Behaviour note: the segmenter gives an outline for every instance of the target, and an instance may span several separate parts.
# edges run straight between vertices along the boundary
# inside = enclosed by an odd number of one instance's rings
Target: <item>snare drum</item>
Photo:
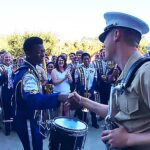
[[[88,127],[85,123],[73,118],[65,117],[56,117],[52,122],[50,135],[49,142],[49,150],[82,150],[84,147],[85,142],[88,129]]]

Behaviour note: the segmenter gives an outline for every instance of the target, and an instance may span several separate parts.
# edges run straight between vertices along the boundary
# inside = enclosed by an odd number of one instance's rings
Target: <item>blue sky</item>
[[[150,5],[150,0],[0,0],[0,23],[1,21],[0,30],[0,35],[8,34],[13,33],[22,33],[26,31],[29,32],[52,32],[56,34],[60,39],[65,40],[79,40],[83,37],[96,37],[102,32],[105,25],[105,22],[103,18],[103,14],[108,11],[119,11],[131,14],[139,17],[144,20],[150,25],[150,13],[149,9]]]

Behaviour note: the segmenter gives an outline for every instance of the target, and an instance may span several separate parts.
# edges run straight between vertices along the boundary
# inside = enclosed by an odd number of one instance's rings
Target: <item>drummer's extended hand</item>
[[[66,102],[68,99],[68,94],[59,94],[58,99],[60,102]]]

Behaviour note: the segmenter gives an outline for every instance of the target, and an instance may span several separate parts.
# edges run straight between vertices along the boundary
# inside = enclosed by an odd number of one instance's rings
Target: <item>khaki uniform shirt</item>
[[[115,101],[113,101],[114,106],[113,110],[118,113],[116,113],[115,117],[119,123],[123,125],[127,130],[130,133],[135,133],[150,132],[150,62],[146,62],[140,67],[136,73],[135,77],[132,82],[130,87],[127,88],[122,94],[118,92]],[[134,62],[138,60],[141,56],[138,52],[135,52],[129,59],[118,80],[121,80],[128,73],[129,69]],[[130,149],[135,150],[150,150],[150,143],[148,146],[144,145],[144,146],[133,147]],[[129,148],[125,149],[126,150]]]

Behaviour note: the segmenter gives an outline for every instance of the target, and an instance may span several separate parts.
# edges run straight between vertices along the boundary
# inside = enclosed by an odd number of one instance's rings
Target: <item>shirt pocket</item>
[[[125,114],[129,114],[130,115],[134,113],[139,110],[139,101],[138,96],[137,96],[133,93],[123,93],[119,98],[118,105],[119,103],[120,111],[121,111],[125,113]]]

